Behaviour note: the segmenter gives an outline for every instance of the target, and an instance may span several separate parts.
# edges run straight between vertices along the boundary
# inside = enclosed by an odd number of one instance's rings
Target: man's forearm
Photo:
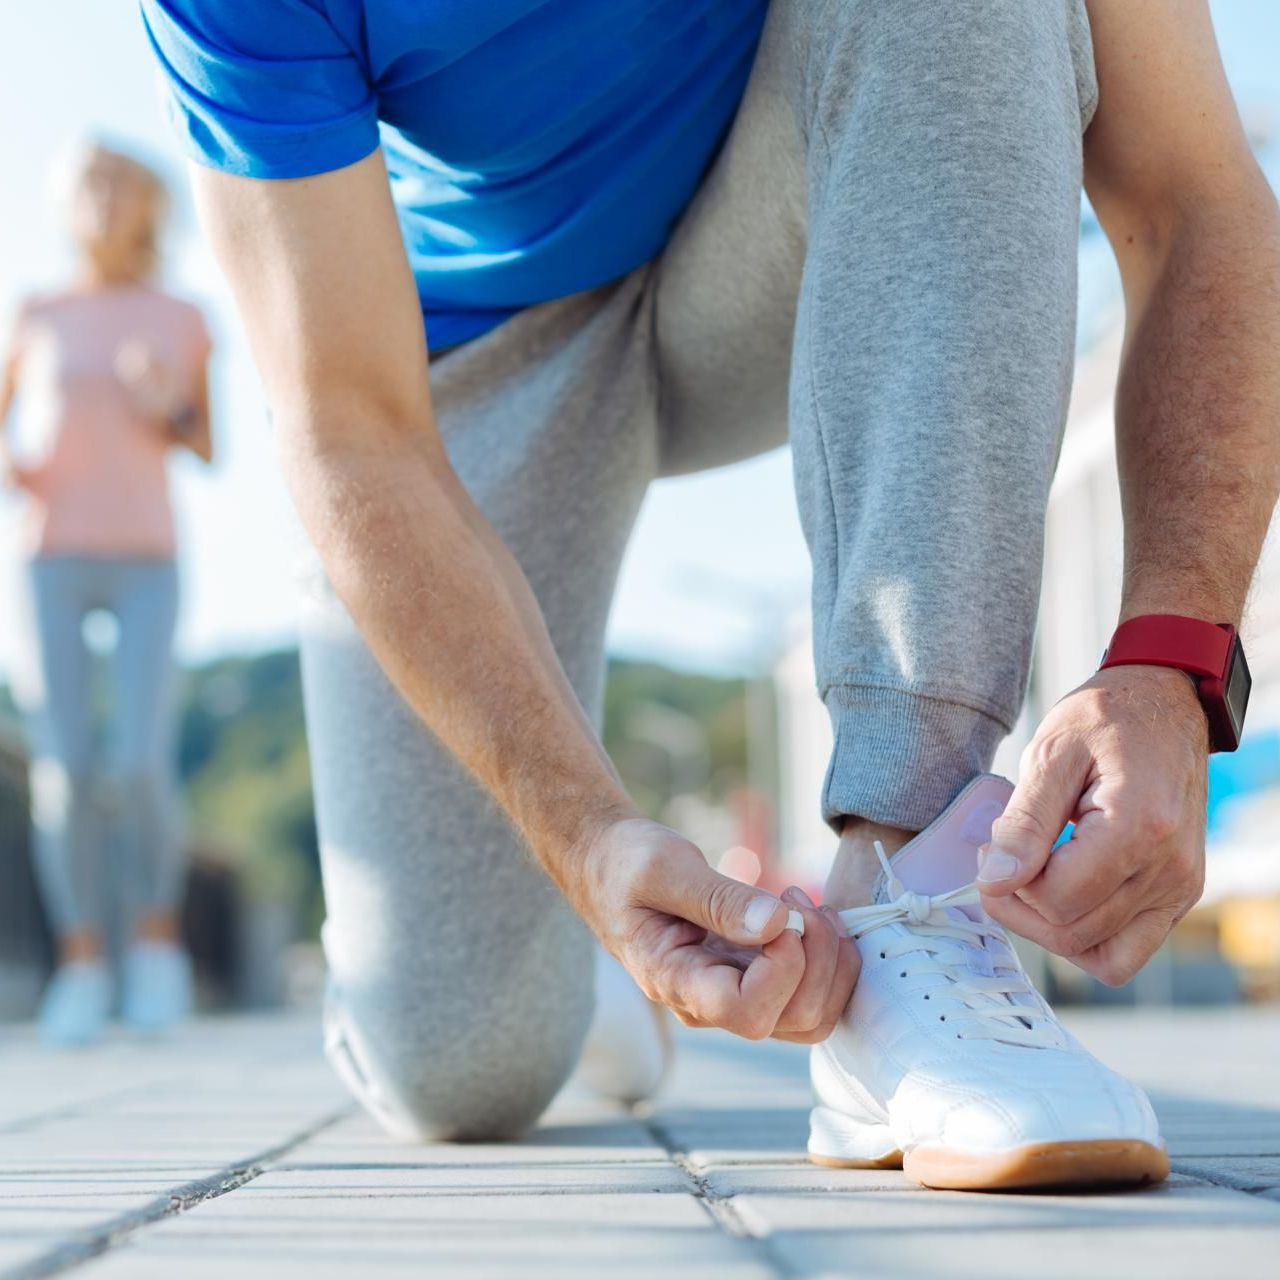
[[[1280,227],[1274,199],[1260,177],[1236,198],[1223,198],[1179,220],[1137,306],[1128,282],[1131,321],[1117,395],[1117,445],[1125,524],[1125,561],[1122,618],[1150,612],[1179,612],[1215,621],[1239,621],[1280,486]]]
[[[389,432],[383,441],[366,429],[358,447],[315,448],[306,432],[285,433],[285,465],[295,502],[333,583],[386,673],[428,726],[502,805],[555,879],[570,873],[569,856],[603,822],[635,811],[558,663],[533,596],[514,561],[447,468],[439,465],[428,436]]]
[[[611,815],[635,812],[556,660],[539,611],[518,568],[453,474],[433,422],[422,306],[407,262],[381,153],[376,151],[353,165],[303,180],[261,181],[192,169],[199,214],[235,291],[268,392],[284,469],[299,513],[332,582],[382,668],[421,719],[506,810],[546,868],[564,884],[566,856]]]

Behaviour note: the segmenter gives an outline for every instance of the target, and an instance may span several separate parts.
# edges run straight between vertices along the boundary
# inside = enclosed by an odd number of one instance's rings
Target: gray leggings
[[[34,558],[26,567],[30,662],[17,689],[28,727],[34,854],[45,907],[56,933],[102,925],[105,902],[104,873],[115,867],[115,892],[130,915],[174,909],[181,891],[184,867],[174,826],[174,784],[172,776],[172,643],[178,603],[177,570],[172,560],[53,555]],[[111,660],[111,683],[105,750],[100,760],[96,744],[91,655],[81,634],[85,615],[100,608],[115,615],[119,638]]]
[[[717,466],[792,442],[798,503],[813,562],[817,688],[835,724],[835,748],[820,803],[828,817],[852,813],[907,827],[924,826],[991,757],[1023,698],[1039,589],[1044,512],[1066,412],[1073,360],[1081,140],[1097,95],[1084,0],[774,0],[753,76],[730,136],[660,258],[613,285],[534,308],[433,364],[431,387],[453,465],[528,575],[567,673],[589,713],[599,715],[605,625],[620,560],[641,500],[654,477]],[[511,1136],[536,1119],[573,1065],[591,1012],[591,940],[497,812],[395,694],[319,573],[304,605],[303,669],[326,890],[330,1055],[360,1098],[391,1130],[431,1137]]]

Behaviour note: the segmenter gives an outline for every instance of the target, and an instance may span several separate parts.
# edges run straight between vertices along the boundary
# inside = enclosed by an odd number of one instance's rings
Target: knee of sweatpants
[[[345,1084],[386,1130],[406,1140],[474,1142],[514,1140],[534,1125],[575,1067],[592,1013],[592,967],[590,957],[573,972],[540,982],[512,978],[487,990],[468,989],[452,996],[443,991],[421,992],[392,981],[363,989],[331,980],[326,1003],[326,1055]]]

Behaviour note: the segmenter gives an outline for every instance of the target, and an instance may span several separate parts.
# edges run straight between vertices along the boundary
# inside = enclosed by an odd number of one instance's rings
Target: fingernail
[[[815,904],[803,890],[796,886],[791,886],[786,890],[782,896],[784,900],[789,900],[806,907],[810,908],[814,908]]]
[[[805,920],[803,914],[799,911],[791,909],[788,913],[788,917],[785,929],[795,931],[799,936],[803,936],[805,931]]]
[[[747,906],[743,919],[744,930],[748,933],[758,935],[762,933],[772,918],[778,906],[778,899],[766,896],[758,896]]]
[[[993,849],[982,859],[977,878],[979,882],[992,883],[1007,880],[1016,876],[1021,868],[1017,858],[1003,850]]]

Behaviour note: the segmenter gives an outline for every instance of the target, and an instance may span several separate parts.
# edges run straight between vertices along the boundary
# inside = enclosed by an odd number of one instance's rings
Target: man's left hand
[[[980,856],[979,882],[986,911],[994,920],[1075,963],[1110,986],[1127,982],[1141,969],[1203,892],[1208,740],[1206,719],[1189,677],[1176,669],[1131,665],[1103,670],[1052,707],[1023,755],[1018,786]],[[1076,823],[1070,840],[1054,850],[1053,844],[1068,821]]]

